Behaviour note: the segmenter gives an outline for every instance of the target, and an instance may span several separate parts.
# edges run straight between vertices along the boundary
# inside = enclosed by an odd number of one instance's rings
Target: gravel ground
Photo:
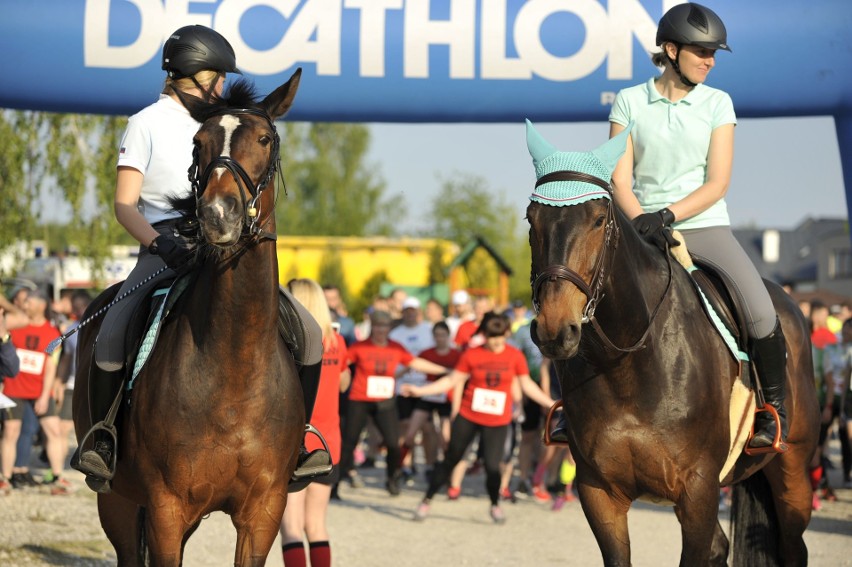
[[[452,502],[440,495],[434,499],[430,517],[423,523],[412,522],[412,514],[426,487],[421,480],[403,490],[400,496],[392,499],[383,488],[383,470],[362,471],[368,486],[358,490],[341,487],[343,501],[333,503],[328,514],[334,562],[338,567],[370,565],[376,567],[425,566],[445,564],[480,566],[491,565],[584,566],[601,564],[600,554],[577,501],[567,505],[559,512],[550,511],[551,506],[527,500],[503,504],[508,521],[502,526],[493,524],[488,515],[488,501],[483,495],[484,476],[475,474],[466,478],[461,499]],[[52,496],[44,489],[20,490],[0,499],[0,565],[88,566],[101,567],[115,564],[114,554],[98,523],[95,495],[86,489],[80,474],[70,470],[67,476],[79,490],[68,496]],[[838,490],[838,502],[824,503],[821,511],[815,513],[806,536],[812,567],[852,566],[852,490]],[[679,527],[671,509],[636,503],[629,516],[634,566],[677,565],[680,551]],[[231,565],[236,536],[228,517],[218,512],[205,520],[186,546],[186,567]],[[266,564],[275,567],[283,565],[278,540]],[[840,486],[839,461],[835,445],[833,458],[836,468],[830,471],[834,486]]]

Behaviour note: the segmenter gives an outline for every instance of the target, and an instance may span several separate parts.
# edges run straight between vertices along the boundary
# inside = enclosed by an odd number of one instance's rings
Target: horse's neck
[[[197,281],[192,299],[196,309],[209,311],[208,331],[212,334],[239,333],[246,339],[268,339],[277,332],[278,300],[279,294],[276,251],[274,242],[264,241],[248,249],[238,257],[214,263],[210,262],[205,264]]]

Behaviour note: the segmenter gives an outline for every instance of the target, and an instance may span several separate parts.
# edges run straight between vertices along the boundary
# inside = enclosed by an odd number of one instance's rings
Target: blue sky
[[[810,117],[805,118],[740,119],[736,131],[734,169],[727,199],[732,222],[735,227],[752,226],[763,228],[792,229],[807,218],[848,218],[843,186],[839,150],[832,117]],[[410,233],[422,225],[420,212],[428,211],[440,187],[440,178],[460,173],[481,176],[494,192],[517,204],[518,215],[523,216],[535,178],[525,141],[524,123],[513,124],[370,124],[372,140],[367,162],[386,180],[388,194],[404,194],[408,211],[400,233]],[[587,151],[604,142],[608,134],[608,124],[596,123],[544,123],[535,125],[543,136],[562,151]]]

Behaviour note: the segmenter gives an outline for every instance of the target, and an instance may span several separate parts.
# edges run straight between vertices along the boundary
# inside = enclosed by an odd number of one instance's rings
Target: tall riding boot
[[[765,401],[777,411],[781,426],[781,441],[785,441],[787,434],[786,410],[784,406],[786,373],[786,347],[784,335],[777,319],[775,328],[767,337],[754,340],[752,344],[752,355],[760,382]],[[755,432],[749,446],[753,448],[759,448],[771,446],[774,441],[777,429],[777,423],[769,412],[763,411],[756,415],[754,428]]]
[[[89,390],[90,412],[94,424],[84,438],[79,450],[86,446],[92,447],[82,451],[77,459],[72,459],[72,467],[87,474],[87,483],[96,491],[109,492],[108,482],[114,476],[115,450],[117,443],[115,421],[118,406],[114,406],[123,386],[124,369],[114,372],[107,372],[96,368],[92,374],[93,383]],[[86,441],[89,437],[93,438],[91,445]],[[91,477],[94,482],[88,482]]]
[[[305,481],[330,474],[333,466],[329,452],[325,449],[318,449],[308,452],[303,441],[300,450],[297,466],[293,474],[293,481]],[[299,377],[303,392],[305,408],[306,424],[310,423],[317,395],[322,365],[322,360],[314,364],[302,366],[299,371]],[[306,433],[310,432],[321,437],[318,431],[310,425],[306,425]],[[291,481],[290,491],[301,488]]]

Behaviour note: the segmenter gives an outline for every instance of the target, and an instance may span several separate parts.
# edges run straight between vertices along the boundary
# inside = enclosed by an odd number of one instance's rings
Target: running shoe
[[[515,489],[515,495],[521,495],[527,497],[531,497],[533,492],[531,484],[528,480],[519,480],[517,485]]]
[[[821,503],[818,495],[815,491],[812,496],[812,507],[813,511],[819,511],[821,508]]]
[[[497,505],[492,505],[490,509],[490,516],[494,523],[499,524],[504,524],[506,520],[504,513],[501,507]]]
[[[32,487],[36,487],[40,485],[38,481],[37,482],[28,470],[26,473],[13,473],[10,479],[10,482],[13,488],[18,489]]]
[[[4,478],[0,478],[0,495],[9,495],[13,488],[9,481]]]
[[[412,469],[406,468],[402,468],[402,481],[405,485],[409,487],[414,486],[415,482],[415,473]]]
[[[550,502],[552,498],[550,493],[541,486],[534,486],[532,495],[536,501],[544,503]]]
[[[386,481],[386,486],[387,490],[391,496],[400,496],[400,487],[398,478],[393,478]]]
[[[561,510],[565,505],[565,504],[574,500],[573,494],[572,496],[564,495],[560,495],[555,499],[551,509],[552,511],[557,512]]]
[[[425,502],[421,502],[416,509],[414,515],[414,521],[424,521],[427,517],[430,511],[430,504]]]
[[[74,492],[74,487],[68,480],[62,477],[54,477],[51,481],[43,483],[50,488],[50,495],[68,495]]]
[[[449,487],[447,490],[447,495],[449,499],[453,501],[458,499],[460,497],[461,489],[459,488],[453,487]]]
[[[363,479],[357,474],[349,474],[347,480],[351,488],[355,489],[359,489],[365,486]]]
[[[510,501],[514,498],[512,493],[511,492],[508,487],[507,487],[500,489],[499,495],[502,500],[506,500]]]

